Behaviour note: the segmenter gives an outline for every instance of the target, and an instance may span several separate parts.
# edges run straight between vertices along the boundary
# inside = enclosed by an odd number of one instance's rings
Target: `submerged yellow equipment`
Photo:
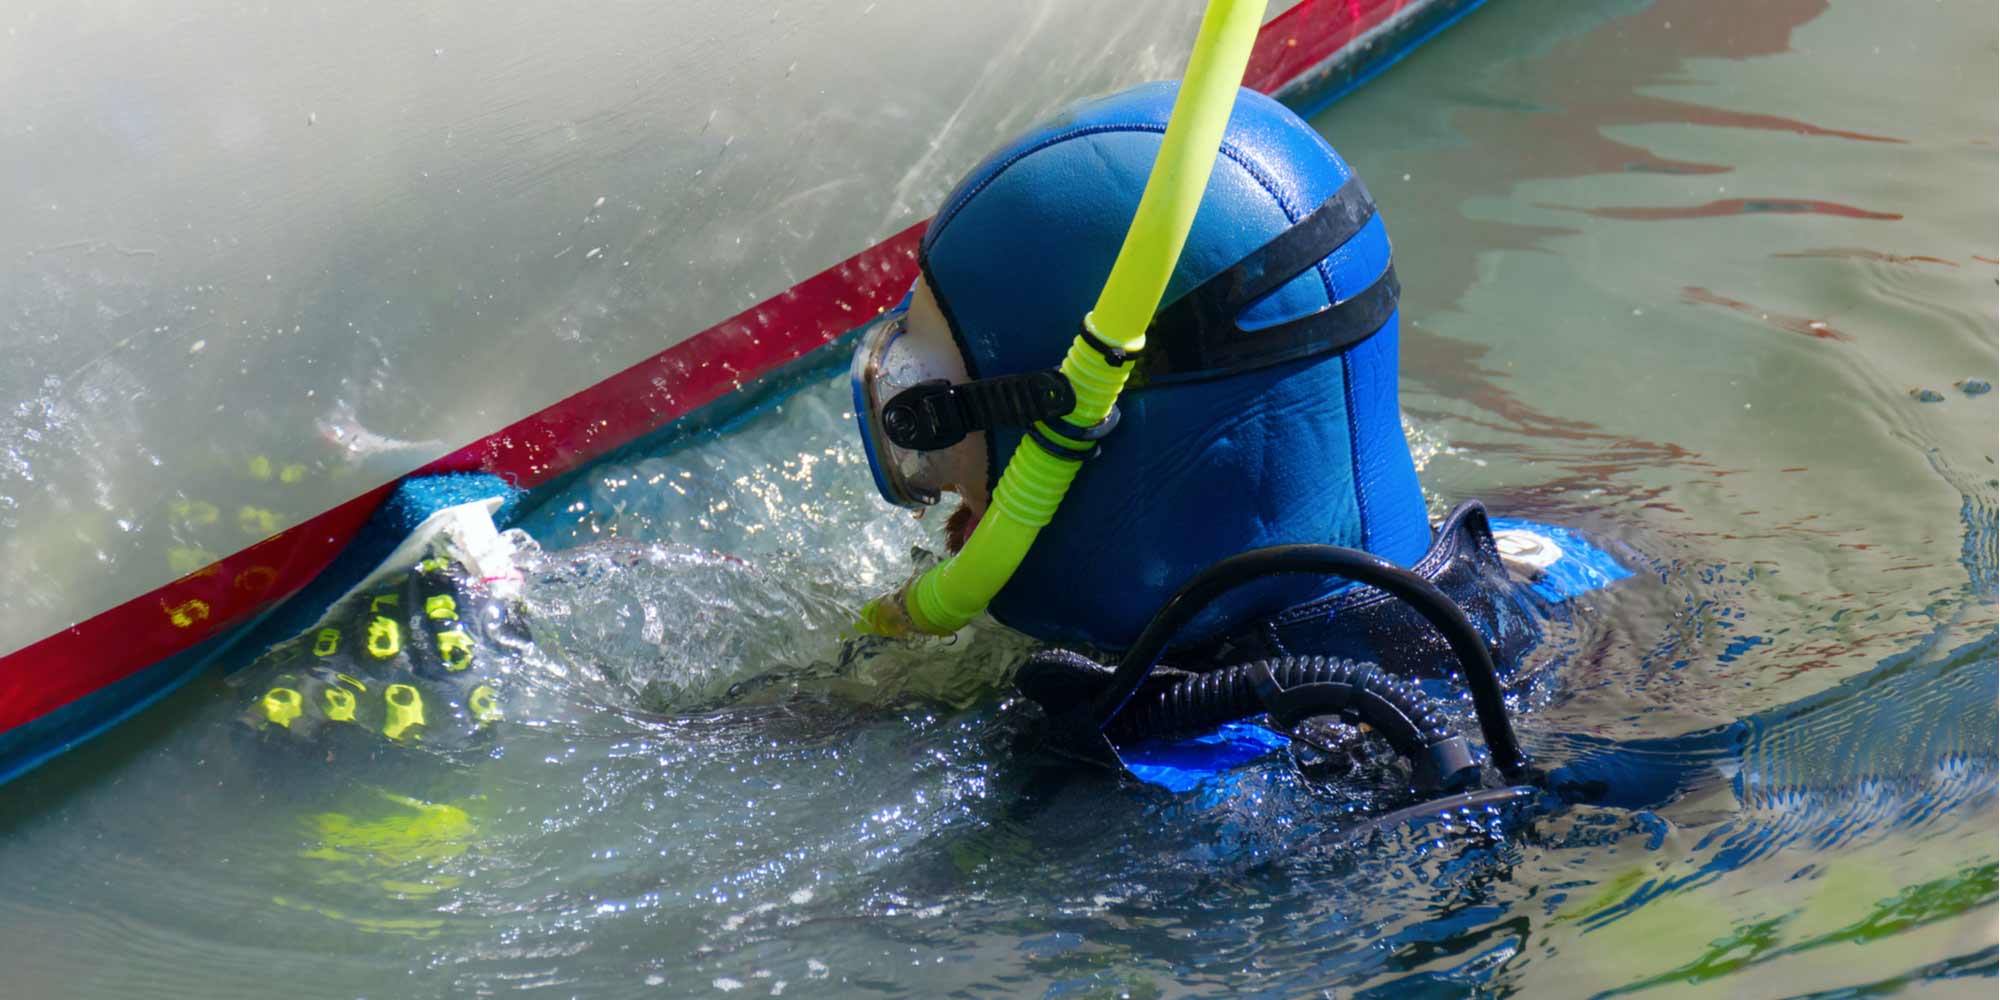
[[[1265,0],[1212,0],[1205,12],[1171,118],[1133,220],[1094,308],[1081,320],[1087,333],[1129,355],[1145,347],[1145,332],[1165,292],[1200,205],[1266,5]],[[982,612],[1016,571],[1042,528],[1049,523],[1081,464],[1061,460],[1034,446],[1016,449],[993,492],[990,506],[962,551],[895,593],[865,605],[857,628],[870,634],[897,635],[912,632],[952,634]],[[1075,391],[1076,403],[1068,422],[1080,426],[1094,425],[1109,415],[1133,367],[1129,364],[1114,364],[1079,334],[1059,367]],[[1088,447],[1050,433],[1049,438],[1082,451]]]

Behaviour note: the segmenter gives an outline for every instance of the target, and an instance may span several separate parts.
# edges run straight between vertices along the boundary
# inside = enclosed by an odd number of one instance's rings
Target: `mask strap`
[[[1037,421],[1055,420],[1076,409],[1076,397],[1070,382],[1059,370],[1050,369],[975,380],[954,385],[944,380],[930,380],[901,391],[884,405],[881,418],[886,435],[895,446],[914,451],[932,451],[948,448],[963,440],[969,433],[1001,427],[1028,427]]]
[[[1144,385],[1207,380],[1346,349],[1364,340],[1382,327],[1397,308],[1400,286],[1392,264],[1363,291],[1307,315],[1253,330],[1242,327],[1239,316],[1251,305],[1313,267],[1361,231],[1376,214],[1374,203],[1358,176],[1353,176],[1330,198],[1272,240],[1162,308],[1154,319],[1135,377]]]

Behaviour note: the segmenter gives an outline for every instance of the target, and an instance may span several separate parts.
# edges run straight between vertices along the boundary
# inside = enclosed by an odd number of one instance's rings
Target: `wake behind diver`
[[[990,603],[994,619],[1048,646],[1021,667],[1016,685],[1047,714],[1051,749],[1174,789],[1187,789],[1284,745],[1306,721],[1328,717],[1364,725],[1409,761],[1409,788],[1419,796],[1528,795],[1548,784],[1515,740],[1504,694],[1551,624],[1574,614],[1574,599],[1631,574],[1575,530],[1493,518],[1474,500],[1432,524],[1401,423],[1397,392],[1399,287],[1385,224],[1362,181],[1315,131],[1275,100],[1239,91],[1205,193],[1139,352],[1077,329],[1119,253],[1174,109],[1177,86],[1157,83],[1078,105],[1001,146],[949,193],[920,243],[920,275],[906,300],[860,334],[851,369],[854,410],[877,487],[888,502],[920,511],[956,495],[948,542],[956,553],[995,512],[1005,470],[1025,451],[1063,462],[1075,479]],[[332,621],[283,647],[249,676],[248,723],[275,738],[452,744],[483,738],[506,720],[504,685],[481,669],[491,645],[525,641],[510,602],[442,548],[402,577],[357,594]],[[1073,424],[1081,389],[1053,363],[1069,350],[1118,373],[1126,386],[1102,419]],[[881,631],[923,630],[918,579],[872,610]],[[1458,731],[1451,708],[1468,690],[1483,748]]]

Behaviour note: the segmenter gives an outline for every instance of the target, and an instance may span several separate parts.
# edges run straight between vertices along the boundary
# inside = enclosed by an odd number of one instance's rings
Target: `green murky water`
[[[212,680],[0,792],[0,943],[7,996],[894,995],[1603,995],[1664,989],[1732,996],[1993,994],[1995,969],[1995,395],[1976,393],[1996,372],[1994,11],[1980,3],[1673,0],[1546,4],[1494,3],[1316,121],[1371,184],[1392,230],[1405,287],[1404,400],[1436,505],[1477,496],[1498,512],[1583,527],[1647,554],[1656,573],[1594,601],[1588,642],[1522,730],[1546,760],[1610,741],[1702,775],[1671,803],[1567,810],[1494,845],[1400,843],[1363,853],[1332,846],[1330,794],[1277,762],[1248,769],[1230,795],[1171,797],[1063,777],[1018,751],[1025,716],[1003,681],[1022,644],[990,627],[956,641],[848,657],[836,634],[849,612],[937,537],[876,502],[852,440],[844,387],[820,381],[747,423],[599,469],[530,520],[548,553],[529,566],[542,646],[508,663],[518,724],[477,755],[272,753],[233,724],[244,692]]]

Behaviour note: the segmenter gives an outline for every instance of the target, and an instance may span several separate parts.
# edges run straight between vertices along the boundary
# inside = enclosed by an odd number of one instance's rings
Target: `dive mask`
[[[878,491],[893,504],[914,508],[936,504],[941,494],[986,476],[982,433],[1002,426],[1030,429],[1039,421],[1053,421],[1076,408],[1076,396],[1068,379],[1055,369],[971,380],[963,357],[938,318],[929,324],[922,309],[913,314],[906,303],[881,317],[864,332],[850,369],[855,410]],[[928,294],[920,284],[912,296]]]
[[[926,450],[897,444],[898,439],[908,440],[907,434],[890,434],[890,423],[900,426],[909,419],[906,408],[884,413],[889,403],[906,390],[923,385],[953,384],[967,381],[966,364],[948,337],[930,337],[910,332],[908,298],[870,324],[863,333],[851,363],[850,376],[855,417],[860,427],[864,449],[878,492],[892,504],[915,509],[935,504],[949,481],[945,471],[952,463],[942,449]]]

